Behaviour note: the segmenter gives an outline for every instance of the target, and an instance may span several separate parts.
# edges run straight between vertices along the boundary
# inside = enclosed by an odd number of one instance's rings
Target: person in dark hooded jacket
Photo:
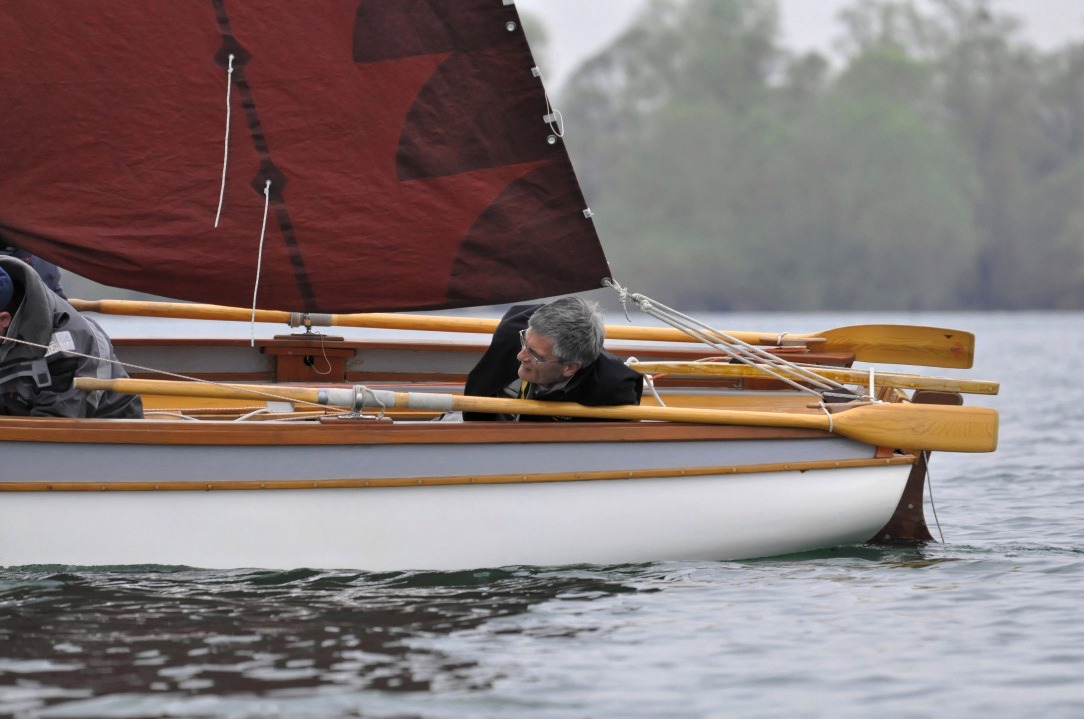
[[[57,266],[13,245],[8,245],[4,240],[0,239],[0,257],[7,256],[22,260],[31,266],[40,275],[47,286],[62,298],[68,299],[61,286],[61,271]]]
[[[467,378],[463,394],[474,396],[519,398],[560,402],[572,402],[592,406],[639,404],[643,386],[643,376],[603,349],[604,327],[602,316],[594,305],[578,297],[565,297],[544,305],[517,305],[508,310],[495,331],[490,346]],[[558,421],[569,418],[524,415],[516,416],[466,412],[464,420],[489,420]]]
[[[37,272],[23,260],[0,256],[0,415],[113,418],[142,418],[142,401],[136,396],[107,391],[83,392],[72,387],[72,377],[126,378],[127,374],[118,363],[108,336],[97,324],[81,315],[65,300],[48,288]]]

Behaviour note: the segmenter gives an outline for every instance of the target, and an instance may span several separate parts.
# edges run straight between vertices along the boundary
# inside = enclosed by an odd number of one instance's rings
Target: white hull
[[[714,560],[762,557],[867,541],[890,519],[908,477],[909,465],[881,467],[700,477],[521,484],[257,491],[95,492],[23,492],[6,494],[0,507],[0,564],[132,565],[157,564],[221,568],[346,568],[372,570],[431,569],[444,570],[515,565],[613,564],[668,560]]]
[[[114,565],[155,564],[221,568],[463,569],[511,565],[616,564],[663,560],[736,559],[770,556],[867,541],[893,516],[911,469],[910,457],[874,458],[874,447],[814,432],[775,433],[749,428],[665,427],[653,423],[499,428],[419,422],[347,427],[319,425],[293,429],[276,443],[269,434],[283,430],[267,424],[238,428],[235,423],[93,422],[65,434],[65,419],[34,422],[44,442],[7,436],[0,474],[0,565]],[[16,420],[1,420],[0,437]]]

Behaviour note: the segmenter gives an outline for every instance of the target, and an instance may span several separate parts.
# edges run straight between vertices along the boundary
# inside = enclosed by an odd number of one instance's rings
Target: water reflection
[[[120,711],[123,716],[141,716],[155,694],[172,699],[204,695],[256,697],[270,693],[351,690],[425,692],[434,689],[484,690],[493,678],[477,671],[476,665],[433,648],[432,639],[475,628],[496,618],[517,616],[544,602],[587,599],[640,591],[624,580],[635,568],[564,568],[560,570],[500,569],[467,572],[335,573],[298,570],[287,572],[216,572],[174,568],[61,571],[31,568],[18,573],[6,571],[0,584],[0,640],[0,706],[18,705],[25,712],[54,708],[39,716],[67,716],[74,698],[129,696],[130,702],[110,710],[99,701],[92,703],[93,712]]]

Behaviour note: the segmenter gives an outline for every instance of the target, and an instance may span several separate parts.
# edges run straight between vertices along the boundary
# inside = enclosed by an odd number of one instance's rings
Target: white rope
[[[265,239],[268,213],[269,209],[271,179],[266,180],[264,192],[265,198],[265,203],[260,238],[256,272],[256,277],[253,295],[253,304],[250,325],[251,334],[250,337],[250,346],[254,346],[254,341],[257,306],[256,308],[258,290],[262,267],[262,253]]]
[[[319,375],[329,375],[332,371],[334,369],[326,352],[325,337],[324,333],[316,333],[320,339],[320,349],[327,369],[323,371],[317,369],[314,364],[309,366],[313,372]]]
[[[231,100],[232,76],[234,71],[233,64],[235,56],[232,52],[229,56],[229,63],[227,83],[226,104],[226,125],[224,145],[224,154],[220,192],[220,196],[214,226],[218,228],[224,200],[224,195],[226,183],[229,151],[229,140],[231,121]]]
[[[664,407],[667,406],[659,394],[654,384],[654,376],[646,373],[642,374],[644,382],[647,387],[660,406]],[[634,368],[639,361],[636,357],[630,357],[625,361],[625,365]]]
[[[833,432],[834,428],[834,420],[831,412],[825,403],[821,402],[819,405],[820,409],[825,413],[829,421],[828,432]]]
[[[930,504],[935,520],[935,524],[938,529],[942,544],[946,543],[944,537],[937,513],[933,494],[932,483],[932,475],[929,470],[929,459],[930,455],[929,451],[925,450],[922,453],[925,461],[926,469],[926,483],[930,498]]]
[[[755,368],[783,382],[800,391],[820,396],[822,390],[846,390],[842,384],[818,374],[807,367],[791,362],[720,331],[642,295],[630,293],[610,278],[602,283],[618,292],[620,301],[627,315],[627,302],[631,302],[645,313],[677,329],[733,359]],[[785,333],[781,333],[778,338],[780,344]],[[808,383],[814,387],[806,387],[802,382]]]
[[[564,134],[564,125],[563,116],[560,111],[553,108],[550,102],[548,93],[545,93],[545,98],[547,111],[546,118],[553,118],[546,121],[554,135],[559,138],[563,138]]]
[[[376,404],[380,406],[380,411],[377,419],[384,419],[388,408],[385,403],[381,400],[377,394],[366,385],[355,385],[353,389],[355,397],[356,398],[360,395],[360,407],[356,407],[355,414],[359,413],[367,403]],[[354,403],[357,405],[357,398]]]

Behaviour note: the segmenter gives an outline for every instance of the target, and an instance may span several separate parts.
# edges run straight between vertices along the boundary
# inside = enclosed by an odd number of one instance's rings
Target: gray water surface
[[[993,455],[935,455],[931,469],[936,511],[946,542],[910,548],[847,547],[811,554],[757,561],[492,569],[453,573],[411,572],[381,574],[299,568],[291,572],[220,571],[159,567],[29,567],[0,569],[0,715],[23,718],[250,717],[523,717],[1033,717],[1078,719],[1084,715],[1084,405],[1080,371],[1084,353],[1084,313],[877,315],[757,315],[714,318],[721,329],[775,329],[803,332],[868,322],[903,322],[969,329],[979,336],[978,360],[973,371],[924,370],[1002,382],[1000,396],[967,399],[1001,411],[1001,446]],[[936,537],[939,532],[929,505],[926,516]]]

